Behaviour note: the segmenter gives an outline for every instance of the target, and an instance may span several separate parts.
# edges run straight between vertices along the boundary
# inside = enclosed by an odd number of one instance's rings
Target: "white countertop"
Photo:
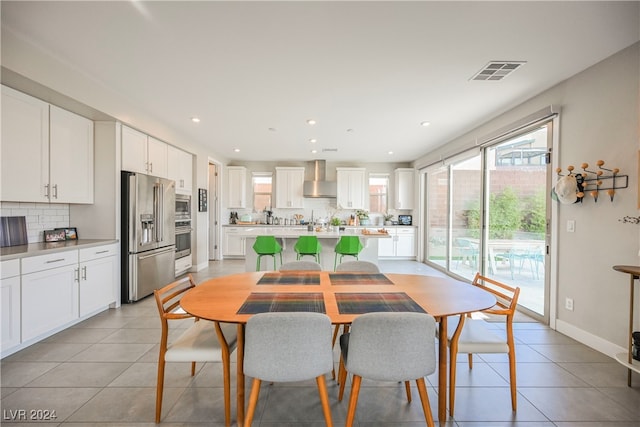
[[[261,226],[253,227],[249,227],[243,226],[242,230],[237,233],[237,235],[247,237],[253,237],[265,235],[272,235],[277,238],[297,238],[301,236],[307,236],[311,235],[316,236],[321,239],[327,238],[337,239],[344,235],[356,235],[362,238],[389,238],[389,234],[363,234],[362,232],[365,228],[360,229],[352,228],[341,232],[325,231],[308,231],[306,227],[295,226],[293,227],[282,226],[266,227]],[[375,232],[379,228],[370,228],[367,229]]]

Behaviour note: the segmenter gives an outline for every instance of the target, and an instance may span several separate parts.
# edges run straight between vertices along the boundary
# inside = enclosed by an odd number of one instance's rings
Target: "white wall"
[[[556,275],[558,307],[556,314],[557,329],[609,354],[616,351],[616,347],[626,347],[627,338],[629,293],[627,276],[612,270],[612,266],[618,264],[639,265],[640,226],[619,222],[625,216],[638,216],[638,174],[640,75],[640,42],[580,73],[468,133],[446,144],[441,153],[451,153],[454,147],[462,147],[509,124],[551,105],[562,107],[559,121],[558,166],[565,170],[568,165],[580,166],[583,161],[593,166],[597,160],[604,160],[607,167],[620,169],[620,173],[629,175],[629,188],[618,190],[612,203],[604,193],[596,203],[588,196],[583,204],[557,205],[558,219],[553,226],[557,232],[557,270]],[[434,152],[414,162],[417,167],[426,166],[441,154]],[[563,306],[566,297],[574,298],[574,311],[568,311]],[[576,220],[576,232],[568,233],[565,227],[567,220]],[[640,328],[636,317],[636,331]]]

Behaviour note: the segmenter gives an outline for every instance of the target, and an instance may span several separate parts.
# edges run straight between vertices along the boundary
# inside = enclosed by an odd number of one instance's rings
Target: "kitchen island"
[[[391,238],[388,234],[380,233],[375,228],[347,229],[343,231],[325,231],[321,229],[310,231],[305,227],[248,227],[239,232],[241,236],[245,237],[245,271],[255,271],[256,267],[257,255],[252,248],[257,236],[272,235],[282,244],[282,258],[284,263],[296,260],[296,253],[293,249],[297,240],[301,236],[317,236],[320,240],[322,251],[320,255],[320,261],[323,270],[332,271],[334,266],[335,253],[334,248],[341,236],[346,235],[359,237],[364,247],[357,258],[378,264],[378,239]],[[262,260],[261,270],[273,270],[273,264],[269,257]],[[345,260],[353,260],[353,257],[345,257]],[[302,259],[309,260],[313,259],[307,256]],[[280,266],[278,258],[277,269]]]

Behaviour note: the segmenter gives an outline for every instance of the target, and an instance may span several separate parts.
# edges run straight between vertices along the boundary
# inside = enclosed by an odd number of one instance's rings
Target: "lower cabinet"
[[[78,318],[78,276],[77,251],[73,251],[76,257],[75,264],[55,268],[22,275],[22,303],[21,307],[22,323],[22,342],[28,341],[66,324]]]
[[[96,311],[102,309],[115,301],[114,290],[114,284],[118,275],[117,256],[117,245],[112,245],[94,248],[81,249],[79,253],[80,261],[79,304],[79,315],[81,317]]]
[[[223,257],[236,258],[245,258],[245,237],[239,234],[241,229],[237,227],[225,227],[224,230],[223,253]]]
[[[415,238],[416,229],[412,227],[403,228],[399,227],[387,228],[388,231],[391,238],[385,239],[379,239],[378,246],[378,256],[381,258],[395,258],[412,259],[416,257]]]
[[[20,297],[20,263],[18,259],[0,262],[0,319],[1,335],[0,349],[2,351],[20,344],[21,340],[20,333],[21,314]]]

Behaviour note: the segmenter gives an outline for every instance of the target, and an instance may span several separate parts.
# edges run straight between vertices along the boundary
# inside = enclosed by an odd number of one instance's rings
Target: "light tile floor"
[[[56,420],[36,422],[44,426],[107,427],[154,427],[155,386],[160,322],[153,298],[147,298],[138,303],[107,311],[2,360],[1,365],[2,427],[28,424],[31,416],[42,417],[47,413],[30,410],[55,411]],[[632,388],[627,387],[626,370],[612,359],[538,323],[522,322],[515,325],[517,343],[518,411],[511,412],[508,382],[508,363],[503,355],[476,355],[473,371],[468,370],[464,354],[459,359],[455,416],[447,421],[446,426],[473,427],[638,427],[640,423],[640,375],[634,374]],[[221,365],[217,363],[198,364],[196,377],[189,377],[189,364],[168,364],[163,410],[162,425],[180,427],[224,426]],[[264,385],[254,421],[255,426],[324,426],[315,381],[301,383]],[[363,381],[358,406],[356,425],[369,427],[392,426],[411,427],[425,425],[414,383],[414,402],[407,404],[403,384]],[[244,261],[210,262],[210,267],[193,275],[199,283],[207,278],[244,271]],[[419,262],[381,261],[382,271],[435,275],[443,275]],[[344,425],[350,388],[346,388],[344,401],[337,402],[338,386],[329,379],[328,383],[333,420],[336,426]],[[433,413],[437,414],[436,374],[428,377],[430,401]],[[235,398],[231,412],[235,420]],[[236,385],[233,377],[232,393]]]

